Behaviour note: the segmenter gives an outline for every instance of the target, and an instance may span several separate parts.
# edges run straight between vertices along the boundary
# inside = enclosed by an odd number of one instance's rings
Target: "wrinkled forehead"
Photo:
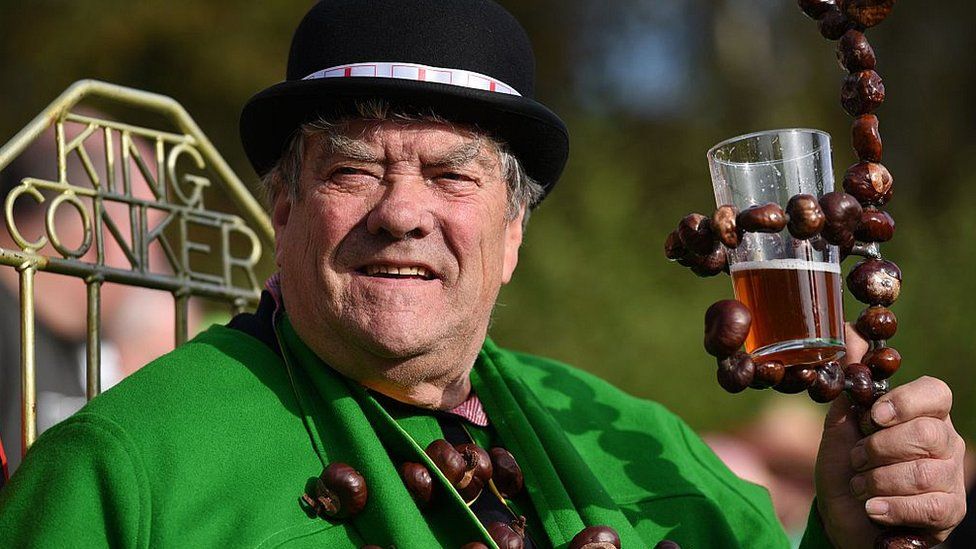
[[[313,133],[315,147],[320,153],[329,156],[338,156],[360,161],[387,164],[397,162],[415,162],[459,167],[473,163],[488,172],[500,170],[500,147],[487,135],[474,127],[446,122],[422,120],[371,120],[358,118],[344,120],[323,131]]]

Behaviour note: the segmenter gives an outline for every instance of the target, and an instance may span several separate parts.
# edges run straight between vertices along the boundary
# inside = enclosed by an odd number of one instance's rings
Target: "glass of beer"
[[[797,240],[785,229],[776,234],[745,233],[739,247],[727,250],[736,298],[751,310],[753,321],[745,345],[746,351],[763,360],[779,360],[788,366],[823,363],[841,358],[845,352],[840,253],[836,246],[827,244],[819,235],[809,240]],[[786,129],[761,132],[733,138],[715,146],[707,153],[717,206],[731,205],[741,211],[751,206],[775,202],[785,209],[790,198],[797,194],[809,194],[818,198],[833,190],[834,183],[831,160],[829,135],[821,131],[805,129]]]

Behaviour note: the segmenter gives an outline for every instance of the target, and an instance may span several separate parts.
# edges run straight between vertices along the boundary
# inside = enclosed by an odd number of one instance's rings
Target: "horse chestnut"
[[[819,201],[820,206],[826,218],[826,222],[823,232],[825,240],[833,244],[839,244],[828,237],[828,233],[841,233],[845,231],[851,233],[856,229],[859,223],[863,209],[857,199],[845,192],[833,191],[822,196]]]
[[[743,211],[738,214],[736,222],[737,226],[743,231],[748,232],[771,233],[778,233],[787,225],[787,219],[784,211],[778,204],[770,202],[765,204],[752,206]]]
[[[889,347],[882,347],[870,350],[862,357],[862,363],[870,369],[873,380],[883,380],[889,378],[900,368],[901,362],[901,356],[899,352],[893,348]]]
[[[816,197],[808,194],[799,194],[790,198],[786,210],[789,218],[788,227],[790,234],[796,239],[807,239],[813,237],[821,231],[826,219],[824,214],[820,207]]]
[[[681,549],[679,545],[675,542],[670,540],[663,540],[655,545],[654,549]]]
[[[664,248],[666,257],[670,260],[675,261],[683,259],[688,253],[681,241],[676,230],[670,233],[666,239]]]
[[[815,20],[817,20],[829,10],[836,7],[836,6],[833,0],[798,0],[798,4],[802,11],[809,17]]]
[[[618,533],[612,528],[608,526],[590,526],[585,528],[571,539],[568,549],[621,549],[621,542]]]
[[[797,365],[786,368],[782,381],[773,387],[775,391],[787,394],[796,394],[808,389],[816,380],[817,372],[815,368],[804,365]]]
[[[852,402],[866,408],[870,407],[873,403],[875,399],[875,388],[869,368],[860,363],[850,363],[844,370],[847,391]]]
[[[848,18],[859,26],[866,29],[875,26],[880,23],[891,13],[895,0],[841,0],[841,5]]]
[[[842,37],[845,32],[853,26],[847,15],[835,6],[827,9],[818,22],[819,29],[823,37],[829,40],[836,40]]]
[[[865,209],[861,217],[861,222],[857,230],[854,234],[857,239],[862,242],[887,242],[893,237],[895,229],[895,222],[889,213],[873,209]]]
[[[523,490],[524,477],[520,467],[511,453],[506,449],[499,447],[492,447],[489,452],[493,468],[492,480],[499,493],[504,497],[509,498],[513,497]]]
[[[406,462],[401,465],[400,472],[401,477],[407,489],[419,507],[425,507],[432,499],[434,486],[432,478],[428,469],[422,464],[411,462]]]
[[[707,309],[705,316],[705,328],[704,347],[709,354],[720,358],[730,356],[741,347],[748,335],[752,320],[751,313],[747,307],[737,300],[723,300],[715,303]]]
[[[303,494],[302,498],[304,502],[312,508],[319,517],[341,519],[356,515],[364,508],[368,498],[368,492],[365,480],[359,472],[345,463],[333,462],[326,467],[315,482],[315,495]]]
[[[713,250],[709,254],[705,255],[691,254],[683,259],[695,274],[701,277],[709,277],[717,275],[724,271],[727,267],[728,260],[726,250],[715,241]]]
[[[838,61],[844,69],[851,73],[858,72],[864,70],[874,70],[876,66],[876,55],[867,39],[863,33],[854,29],[850,29],[841,38],[838,45],[837,54]]]
[[[743,352],[738,352],[733,357],[718,359],[717,379],[721,387],[730,393],[738,393],[749,387],[753,382],[755,367],[750,355]]]
[[[872,205],[882,206],[890,199],[892,190],[893,181],[890,173],[881,163],[867,162],[858,162],[848,168],[843,181],[843,186],[846,192],[854,197],[864,206]]]
[[[715,242],[711,231],[709,227],[711,221],[706,216],[696,213],[691,213],[684,217],[679,223],[677,232],[681,242],[685,249],[700,255],[707,255],[712,252]]]
[[[524,545],[524,540],[525,518],[521,516],[508,523],[502,522],[493,522],[488,524],[486,528],[490,536],[496,543],[500,549],[523,549]]]
[[[900,293],[902,282],[902,274],[900,269],[890,261],[878,259],[866,259],[855,266],[847,277],[847,285],[854,297],[860,301],[867,304],[889,306],[896,301]]]
[[[455,445],[455,449],[461,454],[465,461],[466,467],[461,479],[455,486],[462,498],[466,501],[471,501],[477,498],[492,476],[492,463],[488,452],[476,444],[472,443]]]
[[[846,112],[855,117],[865,114],[873,113],[885,100],[885,89],[881,77],[873,70],[864,70],[848,75],[844,81],[841,94],[841,103]]]
[[[879,122],[877,116],[873,114],[864,114],[856,118],[852,125],[852,139],[853,147],[860,161],[878,162],[882,161],[883,145],[879,130]]]
[[[862,311],[856,322],[855,327],[860,334],[869,340],[887,340],[894,336],[897,330],[897,320],[893,312],[888,308],[881,306],[871,306]]]
[[[741,241],[741,235],[738,230],[736,223],[737,212],[736,208],[730,205],[723,205],[718,208],[713,215],[710,223],[711,229],[715,236],[726,246],[733,249],[737,247]]]
[[[444,439],[439,439],[430,443],[424,451],[446,478],[452,486],[456,486],[464,476],[467,469],[467,462],[462,454],[456,450],[454,446]]]
[[[839,396],[844,388],[844,374],[839,364],[835,362],[829,362],[816,368],[816,377],[813,383],[808,389],[808,394],[813,401],[820,403],[831,402]]]
[[[779,361],[765,361],[767,362],[756,363],[753,381],[751,387],[759,389],[763,389],[777,385],[782,381],[786,371],[785,365]]]

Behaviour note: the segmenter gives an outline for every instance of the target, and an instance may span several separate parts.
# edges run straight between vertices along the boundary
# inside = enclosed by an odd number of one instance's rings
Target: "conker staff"
[[[568,133],[561,119],[533,98],[533,55],[525,33],[511,15],[489,0],[327,0],[314,5],[295,31],[285,80],[257,94],[243,109],[241,131],[245,150],[269,190],[279,273],[270,280],[258,312],[235,317],[228,326],[215,326],[89,403],[81,412],[41,436],[0,496],[0,546],[180,546],[252,546],[512,548],[789,547],[765,491],[734,476],[683,422],[658,404],[633,397],[569,365],[504,349],[486,335],[499,289],[513,277],[527,216],[555,185],[568,157]],[[936,486],[895,485],[901,501],[891,501],[890,521],[937,531],[952,527],[962,510],[954,482],[961,473],[961,445],[948,420],[950,400],[941,382],[920,379],[884,396],[896,413],[864,448],[865,460],[854,464],[873,486],[904,476],[884,473],[887,462],[914,466],[923,460],[898,453],[916,447],[939,460]],[[829,547],[829,539],[860,543],[867,517],[849,492],[851,453],[859,439],[831,415],[817,482],[828,489],[812,514],[803,547]],[[932,489],[940,490],[947,515],[934,518],[923,513]],[[936,441],[919,439],[920,421],[942,434]]]

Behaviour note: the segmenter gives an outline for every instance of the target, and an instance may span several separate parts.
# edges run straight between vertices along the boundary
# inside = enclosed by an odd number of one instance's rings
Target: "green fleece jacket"
[[[316,547],[357,548],[369,543],[398,549],[456,547],[476,539],[494,547],[485,530],[422,452],[429,442],[442,436],[436,420],[427,415],[394,419],[368,392],[330,370],[299,340],[285,318],[277,328],[284,360],[262,343],[241,332],[217,325],[136,373],[40,437],[0,497],[0,547]],[[677,541],[684,548],[739,547],[789,547],[764,490],[734,476],[682,421],[656,403],[632,397],[588,374],[552,361],[511,352],[486,341],[472,372],[472,381],[501,443],[513,453],[524,471],[528,498],[541,531],[532,536],[539,546],[564,547],[585,525],[604,524],[616,528],[626,549],[652,547],[663,538]],[[299,500],[307,482],[332,461],[343,461],[358,469],[368,482],[369,498],[364,512],[349,520],[329,521],[310,516]],[[427,463],[448,495],[426,510],[417,509],[396,472],[403,460]],[[829,547],[814,516],[803,546]]]

